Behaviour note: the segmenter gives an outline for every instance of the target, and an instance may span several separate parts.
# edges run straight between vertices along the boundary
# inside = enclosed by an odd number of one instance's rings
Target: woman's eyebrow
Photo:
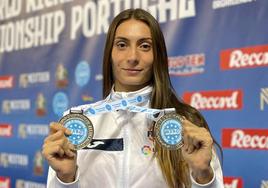
[[[152,41],[152,38],[150,37],[143,37],[145,38],[141,38],[137,41],[148,41],[148,40]]]
[[[148,40],[152,40],[152,38],[150,37],[142,37],[137,40],[140,41],[143,40],[141,41]],[[115,39],[129,40],[131,40],[129,38],[120,36],[116,36]]]
[[[116,37],[114,38],[116,39],[129,40],[129,39],[125,37],[118,36]]]

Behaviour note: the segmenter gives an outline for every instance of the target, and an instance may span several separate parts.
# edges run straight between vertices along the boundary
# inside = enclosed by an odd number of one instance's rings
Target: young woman
[[[155,141],[154,137],[148,136],[148,132],[154,128],[154,122],[143,113],[137,113],[126,110],[113,111],[108,113],[89,116],[94,126],[94,141],[84,149],[74,152],[74,147],[67,139],[65,135],[71,135],[71,132],[58,123],[51,123],[49,136],[44,140],[43,153],[50,166],[47,183],[48,187],[160,187],[190,187],[223,188],[222,171],[217,157],[213,147],[214,142],[206,122],[200,113],[195,109],[179,100],[171,84],[168,72],[168,61],[164,38],[158,23],[148,12],[140,9],[130,9],[122,12],[113,20],[108,31],[103,60],[103,94],[105,99],[94,104],[84,105],[73,108],[75,110],[86,110],[93,106],[98,106],[115,101],[135,97],[139,95],[149,96],[148,100],[145,100],[138,104],[141,107],[158,109],[175,108],[177,114],[185,117],[183,124],[183,148],[176,150],[168,150]]]

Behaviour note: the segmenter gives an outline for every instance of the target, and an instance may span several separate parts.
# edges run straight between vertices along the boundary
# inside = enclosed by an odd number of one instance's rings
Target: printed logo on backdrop
[[[12,125],[8,124],[0,124],[0,137],[11,137],[13,135],[12,130]]]
[[[217,90],[213,91],[203,91],[189,92],[185,92],[183,95],[183,99],[184,101],[197,109],[202,110],[238,110],[242,109],[243,105],[243,91],[241,90]]]
[[[34,163],[33,167],[34,165],[33,173],[34,171],[34,175],[39,176],[43,176],[44,174],[44,162],[45,160],[40,150],[39,150],[37,151],[36,151],[33,162]]]
[[[0,188],[11,188],[11,182],[10,177],[8,177],[0,176]]]
[[[266,109],[264,108],[267,108],[268,102],[268,88],[261,88],[260,97],[260,108],[262,111]]]
[[[10,101],[6,100],[3,100],[2,103],[2,113],[6,114],[10,114],[11,112],[11,108]]]
[[[59,88],[64,88],[68,86],[68,72],[67,70],[62,63],[59,63],[56,68],[55,76],[56,80],[56,86]]]
[[[240,177],[224,177],[224,188],[243,188],[243,179]]]
[[[188,76],[196,74],[200,74],[204,72],[205,68],[205,54],[191,54],[189,55],[182,56],[170,57],[168,59],[169,73],[170,75],[179,76]]]
[[[19,87],[24,88],[26,88],[32,85],[37,85],[41,83],[48,83],[50,80],[50,74],[47,70],[46,72],[41,72],[27,73],[27,74],[25,73],[20,75],[19,78]]]
[[[224,128],[226,129],[222,129],[222,135],[221,140],[222,138],[222,144],[223,148],[236,149],[256,150],[268,150],[268,129],[244,129]]]
[[[238,5],[247,3],[256,2],[256,0],[213,0],[212,4],[212,8],[214,9],[225,8],[233,6],[237,6]]]
[[[49,127],[48,125],[40,124],[19,124],[18,129],[18,138],[25,139],[40,139],[40,137],[46,137],[48,135],[49,131]]]
[[[68,98],[66,94],[62,92],[58,92],[54,95],[52,103],[53,111],[54,113],[60,117],[62,116],[64,112],[68,109],[69,103],[69,102]]]
[[[90,67],[89,63],[85,61],[82,61],[78,63],[75,70],[75,80],[77,85],[81,87],[85,86],[88,82],[89,82],[91,73],[90,68]]]
[[[38,116],[42,116],[46,115],[46,100],[42,92],[39,92],[37,96],[35,104],[36,106],[36,115]]]
[[[9,114],[14,111],[18,112],[21,111],[26,111],[30,110],[31,106],[31,103],[29,99],[18,99],[14,100],[3,100],[2,103],[2,113],[5,114]]]
[[[0,153],[0,167],[9,168],[9,167],[16,168],[25,168],[27,167],[29,163],[28,162],[29,160],[27,155],[12,153]]]
[[[246,47],[238,49],[227,49],[220,52],[220,65],[222,70],[238,69],[253,68],[268,66],[268,45],[261,45],[263,46],[258,46]]]
[[[94,101],[94,99],[91,95],[87,94],[82,94],[82,101],[86,102],[90,102]]]
[[[46,184],[43,184],[38,182],[28,181],[21,179],[17,179],[16,182],[16,187],[14,188],[46,188]]]
[[[268,188],[268,180],[262,180],[260,188]]]
[[[10,75],[5,75],[7,76],[0,76],[0,89],[4,89],[13,88],[14,86],[14,77]]]
[[[103,79],[103,75],[101,74],[96,74],[95,76],[95,80],[98,81],[102,81]]]

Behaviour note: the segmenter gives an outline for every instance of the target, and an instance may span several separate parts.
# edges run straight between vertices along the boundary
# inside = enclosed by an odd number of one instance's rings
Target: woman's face
[[[115,91],[134,91],[140,89],[149,84],[149,82],[152,76],[153,54],[152,43],[152,39],[150,29],[145,23],[134,19],[130,19],[121,23],[117,28],[114,39],[113,43],[112,54],[112,64],[114,81],[115,87]]]

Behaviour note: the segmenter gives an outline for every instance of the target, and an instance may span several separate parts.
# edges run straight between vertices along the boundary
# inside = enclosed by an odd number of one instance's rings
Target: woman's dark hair
[[[153,88],[151,99],[151,107],[159,109],[168,108],[176,108],[176,112],[184,117],[196,125],[203,127],[210,131],[206,121],[200,113],[194,108],[183,102],[176,96],[175,91],[171,83],[168,70],[168,59],[164,36],[156,19],[149,13],[141,9],[129,9],[122,12],[114,18],[109,28],[106,41],[103,58],[103,97],[108,96],[114,83],[112,67],[112,61],[111,54],[113,46],[116,29],[122,23],[130,19],[133,19],[144,22],[150,28],[152,40],[154,61],[153,64],[153,74],[150,82]],[[190,175],[189,168],[186,162],[184,161],[180,150],[168,150],[162,147],[155,141],[155,155],[157,158],[165,178],[170,187],[191,187]],[[214,143],[218,145],[214,139]]]

